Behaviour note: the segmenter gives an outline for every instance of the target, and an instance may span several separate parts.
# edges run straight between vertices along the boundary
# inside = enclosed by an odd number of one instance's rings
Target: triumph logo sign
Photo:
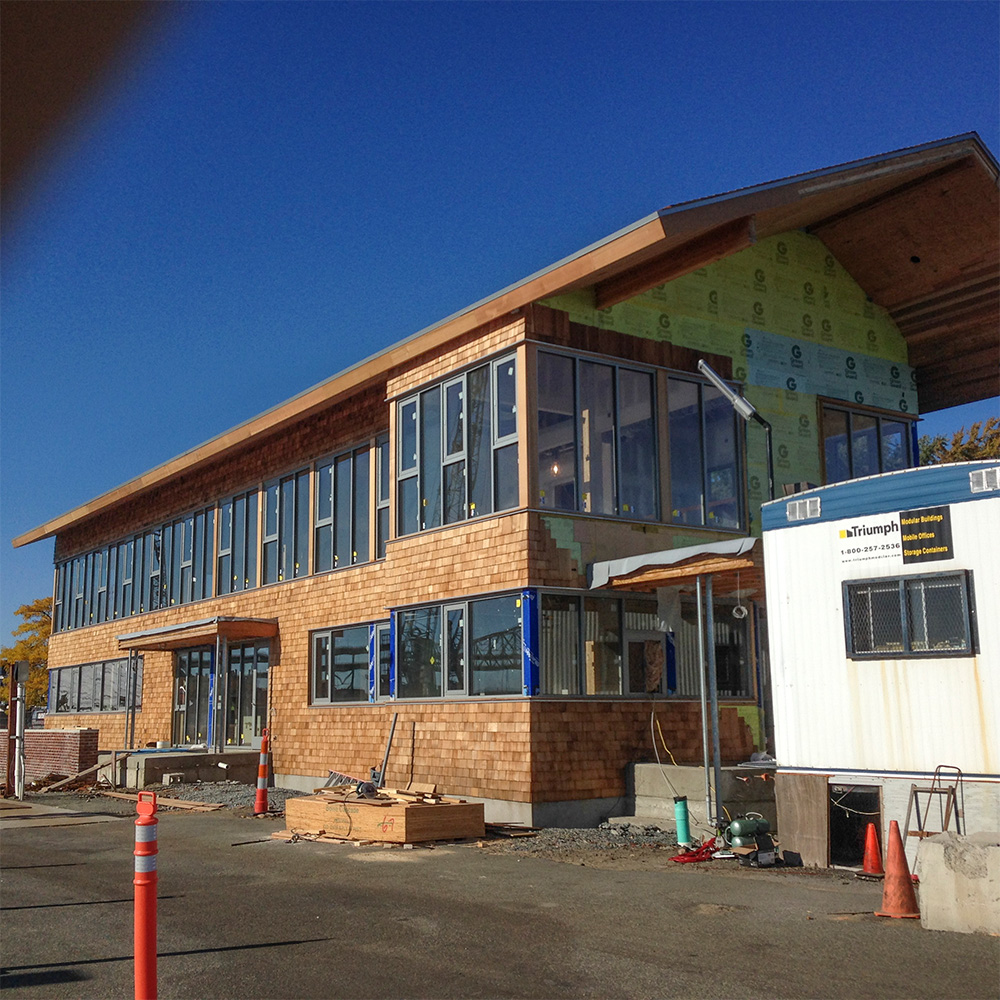
[[[839,529],[840,554],[842,562],[874,561],[888,558],[899,559],[902,554],[902,533],[898,514],[892,514],[852,521]]]

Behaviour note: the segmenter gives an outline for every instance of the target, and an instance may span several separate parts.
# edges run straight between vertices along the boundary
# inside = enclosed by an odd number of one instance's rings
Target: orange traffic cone
[[[862,873],[870,878],[882,878],[885,874],[882,864],[875,824],[870,821],[867,826],[863,865]]]
[[[890,826],[882,906],[881,910],[875,911],[875,915],[897,918],[919,918],[920,914],[918,907],[897,821],[892,820]]]
[[[254,809],[254,816],[268,813],[268,801],[267,786],[269,742],[269,730],[265,728],[262,733],[262,739],[259,762]]]

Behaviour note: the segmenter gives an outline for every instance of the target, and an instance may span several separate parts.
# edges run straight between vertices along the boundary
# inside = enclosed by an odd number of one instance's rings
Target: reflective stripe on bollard
[[[139,792],[136,806],[138,817],[135,821],[134,878],[134,940],[135,1000],[157,1000],[157,892],[158,882],[157,865],[158,843],[157,839],[156,794],[151,792]]]
[[[267,780],[268,774],[269,730],[265,728],[262,732],[262,739],[258,771],[254,809],[254,815],[266,814],[268,810]]]

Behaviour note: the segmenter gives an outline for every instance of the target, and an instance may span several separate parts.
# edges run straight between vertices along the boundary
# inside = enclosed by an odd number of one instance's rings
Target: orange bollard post
[[[269,730],[264,728],[262,735],[254,809],[254,816],[268,813],[267,779],[268,775]]]
[[[893,820],[890,824],[882,905],[881,910],[875,911],[875,915],[896,918],[919,918],[920,914],[918,907],[897,821]]]
[[[138,817],[135,821],[134,878],[135,893],[134,906],[134,942],[135,1000],[157,1000],[157,891],[158,883],[157,864],[158,844],[157,840],[156,795],[151,792],[139,792],[137,804]]]
[[[877,832],[874,823],[869,822],[867,827],[863,866],[863,874],[873,878],[882,878],[884,874],[878,842]]]

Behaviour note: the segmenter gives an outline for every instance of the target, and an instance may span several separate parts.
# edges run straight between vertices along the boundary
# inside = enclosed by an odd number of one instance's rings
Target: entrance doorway
[[[270,648],[268,643],[251,642],[230,645],[228,652],[228,667],[226,677],[224,745],[260,748],[263,729],[267,726],[267,688]]]
[[[268,671],[270,662],[269,642],[251,641],[222,646],[226,670],[222,673],[216,670],[215,648],[205,647],[176,650],[175,657],[172,741],[176,746],[201,744],[220,749],[225,746],[259,748],[263,731],[267,724]]]
[[[210,648],[181,650],[177,652],[174,683],[174,709],[172,741],[175,745],[200,744],[212,744],[212,692],[214,688],[214,651]]]

